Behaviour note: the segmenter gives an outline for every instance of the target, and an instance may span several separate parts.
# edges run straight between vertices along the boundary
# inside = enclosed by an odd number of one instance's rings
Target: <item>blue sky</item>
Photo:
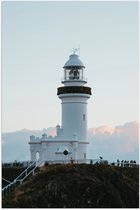
[[[105,2],[45,2],[24,2],[3,2],[2,5],[2,132],[19,130],[24,128],[31,129],[40,129],[61,124],[61,103],[56,94],[57,87],[61,86],[61,79],[63,76],[63,64],[67,61],[73,47],[80,47],[80,57],[86,67],[85,72],[88,79],[88,86],[92,87],[93,94],[88,104],[88,128],[103,125],[115,126],[126,122],[138,120],[138,22],[138,2],[129,1]]]

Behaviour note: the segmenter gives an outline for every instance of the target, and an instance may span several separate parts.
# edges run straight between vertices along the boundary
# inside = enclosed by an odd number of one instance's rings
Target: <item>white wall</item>
[[[82,142],[81,143],[69,141],[65,142],[59,141],[50,142],[52,141],[46,141],[38,143],[34,142],[30,142],[31,160],[32,161],[34,161],[36,158],[36,153],[39,152],[39,157],[41,161],[54,161],[61,160],[65,161],[66,160],[70,160],[71,158],[75,160],[80,159],[86,159],[87,157],[87,144]],[[66,150],[70,153],[69,154],[65,156],[63,153],[65,149]],[[86,156],[84,155],[85,153],[86,155]]]
[[[77,139],[81,141],[86,141],[87,139],[87,100],[90,96],[87,94],[63,94],[58,96],[62,99],[62,125],[64,137],[68,138],[72,138],[75,134],[77,135]]]

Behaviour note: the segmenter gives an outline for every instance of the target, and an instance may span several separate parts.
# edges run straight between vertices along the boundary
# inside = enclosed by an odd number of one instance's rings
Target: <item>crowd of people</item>
[[[136,166],[136,162],[137,161],[133,160],[128,161],[130,160],[125,160],[119,161],[119,158],[117,161],[117,166],[126,167],[135,167]]]
[[[123,167],[136,167],[137,165],[136,161],[134,160],[121,160],[121,162],[118,158],[117,162],[110,163],[106,160],[103,160],[102,156],[101,158],[100,156],[100,161],[94,162],[95,161],[91,159],[90,162],[90,164],[105,164],[109,165],[108,164],[113,166],[114,164],[114,166]],[[12,163],[2,163],[2,166],[5,167],[26,167],[30,165],[30,163],[26,162],[21,162],[15,161]],[[77,164],[81,162],[77,161],[75,161],[71,156],[70,163],[72,164],[77,163]],[[47,165],[50,163],[46,162],[45,161],[45,165]]]

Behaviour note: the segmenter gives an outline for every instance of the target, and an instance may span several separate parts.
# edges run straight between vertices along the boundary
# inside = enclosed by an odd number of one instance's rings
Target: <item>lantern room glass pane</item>
[[[84,80],[84,69],[83,68],[79,69],[79,68],[74,67],[70,69],[65,69],[64,74],[64,80]]]

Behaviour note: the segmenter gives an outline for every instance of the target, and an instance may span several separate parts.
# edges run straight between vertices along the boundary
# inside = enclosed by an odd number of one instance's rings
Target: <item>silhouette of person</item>
[[[71,156],[71,163],[72,165],[74,161]]]

